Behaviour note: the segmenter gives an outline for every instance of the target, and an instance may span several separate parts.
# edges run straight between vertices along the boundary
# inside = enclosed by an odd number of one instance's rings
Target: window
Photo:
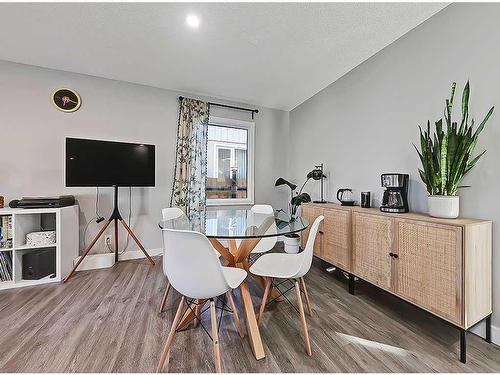
[[[230,171],[231,173],[231,155],[233,150],[229,148],[218,147],[217,150],[218,151],[216,157],[217,160],[216,163],[218,169],[217,178],[223,179],[227,179],[231,178]],[[215,178],[215,173],[214,176]]]
[[[208,205],[247,204],[253,204],[253,153],[254,123],[250,122],[211,117],[209,121],[208,129],[207,172],[206,195]]]

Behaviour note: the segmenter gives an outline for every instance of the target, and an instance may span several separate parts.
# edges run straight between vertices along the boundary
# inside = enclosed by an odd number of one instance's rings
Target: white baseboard
[[[101,254],[96,254],[88,255],[84,260],[78,267],[78,271],[97,269],[108,268],[112,267],[115,263],[114,258],[114,253],[105,253]],[[119,255],[119,261],[146,258],[141,250],[136,250],[134,251],[126,251],[122,254]],[[147,251],[150,256],[157,256],[162,254],[162,248],[155,248],[153,249],[148,249]],[[73,264],[77,264],[75,263],[81,258],[79,257],[74,260]]]
[[[120,261],[125,260],[130,260],[135,259],[146,258],[141,250],[138,250],[134,251],[126,251],[122,254],[118,256]],[[156,248],[152,249],[146,249],[147,253],[151,256],[157,256],[162,255],[163,251],[162,248]]]
[[[500,327],[494,326],[492,325],[491,329],[492,343],[496,343],[495,344],[500,346]]]
[[[500,328],[492,325],[491,328],[491,337],[492,343],[493,343],[500,346]],[[485,322],[483,321],[471,329],[470,332],[475,334],[483,338],[485,338]]]

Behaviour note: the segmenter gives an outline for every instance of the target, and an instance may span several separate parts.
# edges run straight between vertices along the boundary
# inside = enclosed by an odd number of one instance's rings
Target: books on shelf
[[[1,282],[6,281],[12,281],[12,252],[8,251],[9,252],[0,252],[0,280]]]
[[[12,215],[3,215],[5,216],[0,216],[1,220],[0,221],[0,248],[12,248]]]

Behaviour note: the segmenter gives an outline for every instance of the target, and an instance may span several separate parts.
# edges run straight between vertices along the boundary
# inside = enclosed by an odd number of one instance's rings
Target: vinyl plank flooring
[[[348,294],[345,280],[341,274],[324,273],[321,262],[314,260],[311,272],[305,277],[314,312],[314,317],[306,316],[310,334],[313,356],[309,357],[305,354],[299,317],[294,308],[285,302],[271,304],[264,314],[261,329],[266,358],[256,362],[246,338],[239,337],[231,315],[223,313],[220,335],[222,366],[226,372],[500,372],[500,347],[490,344],[472,334],[468,335],[468,362],[464,365],[458,361],[458,331],[426,313],[366,283],[358,282],[356,296]],[[162,315],[157,311],[165,285],[160,259],[153,268],[144,259],[119,263],[111,269],[79,272],[66,284],[54,284],[0,292],[0,372],[154,372],[180,298],[176,291],[172,289]],[[176,335],[163,371],[178,372],[213,372],[212,343],[201,327],[197,329],[190,327]],[[256,310],[260,305],[263,289],[252,283],[251,292]],[[210,317],[207,310],[202,317],[202,324],[210,328]],[[239,293],[234,291],[235,301],[243,318]],[[294,293],[288,298],[295,303]]]

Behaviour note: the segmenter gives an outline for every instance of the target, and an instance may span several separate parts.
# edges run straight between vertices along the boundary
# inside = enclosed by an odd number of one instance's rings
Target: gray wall
[[[443,113],[444,99],[448,97],[451,81],[457,81],[460,99],[462,88],[468,78],[471,82],[471,114],[479,122],[491,106],[496,104],[500,111],[500,52],[498,48],[500,37],[500,4],[455,4],[446,8],[290,112],[290,150],[289,176],[300,182],[315,163],[324,162],[329,176],[327,184],[327,200],[335,200],[334,194],[339,187],[350,187],[356,190],[356,200],[360,192],[365,190],[374,192],[377,205],[381,200],[380,174],[384,172],[406,172],[411,174],[411,210],[426,212],[426,191],[418,177],[419,160],[411,144],[418,141],[418,125],[424,125],[428,119],[437,120]],[[494,297],[494,311],[493,324],[500,328],[500,202],[499,195],[500,129],[499,112],[492,116],[476,150],[488,149],[487,153],[464,182],[473,187],[460,191],[462,216],[492,219],[494,223]],[[310,192],[317,194],[318,184],[312,181],[309,186]]]
[[[157,226],[162,208],[168,206],[172,185],[178,111],[178,93],[144,86],[0,61],[0,132],[2,139],[0,146],[0,195],[4,195],[7,201],[26,195],[75,194],[81,207],[80,225],[82,229],[94,215],[95,188],[64,188],[64,140],[66,136],[72,136],[156,144],[157,156],[156,188],[133,188],[132,227],[146,248],[161,248],[161,238]],[[282,134],[288,134],[288,112],[259,107],[260,111],[256,118],[255,202],[283,206],[287,196],[274,187],[274,181],[286,168],[286,157],[274,158],[274,146],[282,142]],[[70,114],[63,113],[54,108],[50,101],[51,92],[57,87],[70,87],[76,89],[82,97],[82,106],[77,112]],[[102,188],[100,213],[105,216],[109,215],[112,202],[112,188]],[[213,108],[212,115],[249,120],[250,114]],[[128,213],[128,188],[121,191],[120,207],[123,214]],[[90,225],[86,237],[88,243],[100,227],[94,223]],[[104,245],[102,241],[97,246],[96,251],[104,251]],[[135,244],[131,240],[128,250],[137,250]],[[125,238],[123,231],[119,237]],[[121,240],[120,249],[125,244]]]

